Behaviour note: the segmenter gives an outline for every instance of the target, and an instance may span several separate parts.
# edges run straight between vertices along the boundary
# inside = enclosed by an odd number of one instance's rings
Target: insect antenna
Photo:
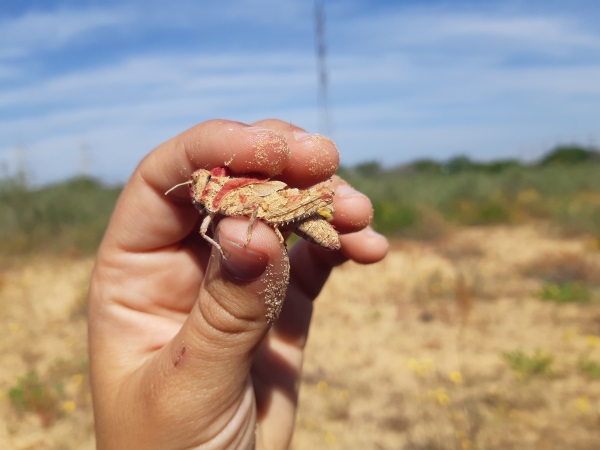
[[[193,180],[188,180],[188,181],[181,183],[177,184],[169,189],[165,192],[165,195],[167,195],[171,192],[177,188],[185,185],[189,185],[193,183]]]

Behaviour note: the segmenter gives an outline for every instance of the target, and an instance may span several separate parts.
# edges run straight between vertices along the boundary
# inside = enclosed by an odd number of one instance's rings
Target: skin
[[[387,241],[368,227],[373,211],[369,200],[336,177],[333,183],[336,189],[334,226],[340,232],[341,250],[332,253],[301,240],[289,253],[290,274],[289,287],[286,283],[288,258],[273,229],[258,221],[246,249],[247,218],[224,218],[219,223],[214,235],[228,256],[226,260],[198,234],[201,218],[184,188],[164,196],[165,190],[187,178],[196,169],[227,165],[233,173],[262,173],[302,189],[330,178],[338,167],[338,153],[333,142],[286,123],[271,119],[249,125],[223,120],[205,122],[190,129],[155,149],[140,163],[122,192],[99,250],[89,292],[89,336],[93,399],[98,449],[248,449],[285,449],[291,440],[304,350],[314,303],[332,268],[350,259],[366,265],[381,260],[387,252]],[[265,292],[285,297],[284,309],[274,325],[266,320]]]

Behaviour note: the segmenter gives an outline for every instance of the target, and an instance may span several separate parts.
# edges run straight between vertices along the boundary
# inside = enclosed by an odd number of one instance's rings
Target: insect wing
[[[278,199],[274,199],[271,206],[268,210],[268,214],[262,219],[272,223],[283,223],[297,221],[315,214],[318,214],[319,210],[327,208],[333,201],[333,194],[330,188],[321,187],[316,189],[302,190],[291,189],[287,191],[287,195]]]
[[[267,181],[269,182],[258,183],[254,183],[249,186],[252,190],[252,193],[260,197],[265,197],[287,188],[288,187],[286,183],[279,181]]]

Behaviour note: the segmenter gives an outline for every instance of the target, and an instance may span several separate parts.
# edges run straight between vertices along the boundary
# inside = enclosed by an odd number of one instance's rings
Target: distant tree
[[[430,159],[421,159],[413,162],[410,167],[414,172],[421,173],[433,173],[437,174],[442,172],[442,164],[437,161]]]
[[[588,162],[600,162],[600,154],[597,150],[575,145],[567,145],[565,146],[558,146],[541,159],[538,165],[543,166],[558,164],[567,165],[580,164]]]
[[[515,159],[506,159],[504,160],[498,160],[487,163],[481,165],[482,170],[488,173],[500,173],[508,169],[515,168],[523,167],[523,164],[519,161]]]
[[[478,165],[470,160],[467,156],[463,155],[459,155],[450,159],[450,160],[443,165],[443,170],[445,173],[452,174],[473,170],[478,168]]]
[[[366,177],[373,177],[381,174],[383,170],[381,164],[377,161],[367,161],[369,162],[360,163],[355,166],[354,169],[357,174]]]

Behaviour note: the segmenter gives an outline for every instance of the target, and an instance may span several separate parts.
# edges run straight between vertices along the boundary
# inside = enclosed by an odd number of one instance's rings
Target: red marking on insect
[[[268,179],[264,179],[245,177],[241,177],[239,178],[232,178],[224,184],[220,190],[214,198],[212,202],[212,208],[218,209],[224,197],[231,192],[252,184],[264,183]],[[203,190],[202,195],[208,195],[211,188],[209,181]]]

